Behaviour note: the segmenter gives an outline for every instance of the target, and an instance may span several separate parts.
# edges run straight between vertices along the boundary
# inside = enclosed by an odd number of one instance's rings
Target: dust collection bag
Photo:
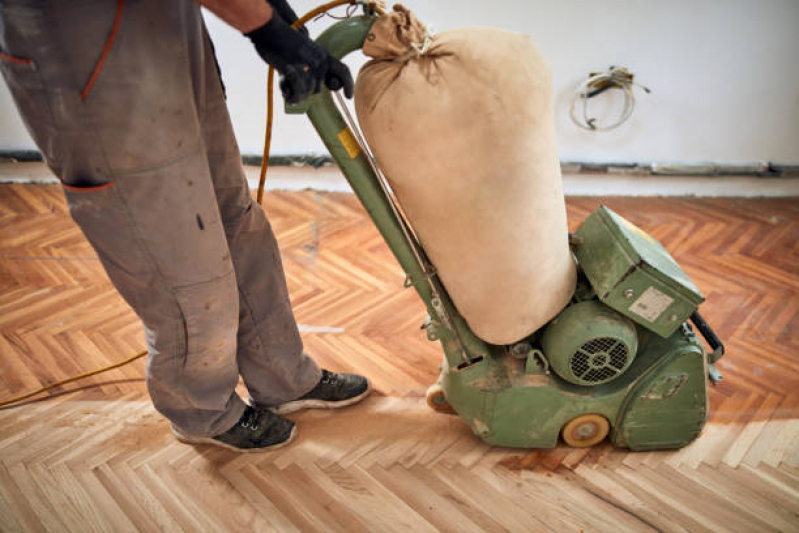
[[[567,304],[575,288],[576,272],[569,248],[565,206],[555,140],[550,73],[534,43],[526,35],[495,29],[459,29],[430,36],[423,25],[404,6],[396,5],[393,12],[376,20],[362,49],[372,59],[360,71],[354,93],[358,120],[377,160],[454,303],[477,336],[492,344],[508,344],[526,337],[549,321]]]

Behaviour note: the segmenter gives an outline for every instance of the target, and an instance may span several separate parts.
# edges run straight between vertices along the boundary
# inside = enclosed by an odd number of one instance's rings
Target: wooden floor
[[[291,447],[269,453],[240,455],[214,448],[179,444],[146,398],[143,361],[53,392],[50,399],[0,411],[0,531],[504,531],[799,531],[799,200],[661,199],[606,198],[601,200],[661,240],[707,296],[702,312],[727,344],[728,353],[719,366],[727,379],[712,391],[710,422],[697,442],[678,452],[631,453],[604,445],[585,452],[562,447],[548,452],[492,448],[481,443],[457,417],[433,414],[424,406],[424,389],[435,380],[442,352],[419,331],[424,311],[412,291],[402,289],[403,274],[352,195],[304,192],[268,194],[266,206],[282,247],[292,298],[308,350],[328,369],[359,371],[371,377],[377,391],[365,403],[337,413],[309,412],[297,415],[299,438]],[[0,196],[0,399],[127,357],[144,347],[140,325],[108,282],[94,254],[69,218],[59,186],[3,185]],[[573,198],[568,201],[572,228],[600,203],[599,199]]]

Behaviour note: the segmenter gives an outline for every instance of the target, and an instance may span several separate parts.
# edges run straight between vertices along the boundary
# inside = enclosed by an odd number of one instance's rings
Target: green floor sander
[[[346,107],[343,116],[328,90],[286,109],[290,113],[307,115],[406,274],[406,287],[415,289],[429,311],[423,326],[430,340],[441,342],[445,355],[439,380],[428,391],[427,402],[434,410],[459,414],[480,438],[493,445],[532,448],[553,448],[561,437],[571,447],[589,447],[609,438],[614,445],[643,450],[682,447],[696,438],[705,423],[708,408],[706,376],[714,383],[722,378],[713,365],[723,354],[724,347],[696,310],[704,298],[668,253],[656,240],[604,206],[591,214],[569,240],[578,268],[578,285],[569,304],[545,326],[517,343],[503,346],[487,344],[475,336],[452,303],[379,170],[379,164],[370,157]],[[361,48],[375,17],[361,15],[334,24],[316,40],[338,59]],[[711,349],[707,353],[694,331],[702,335]]]

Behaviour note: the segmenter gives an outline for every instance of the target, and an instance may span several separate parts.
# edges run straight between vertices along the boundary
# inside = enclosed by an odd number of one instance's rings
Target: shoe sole
[[[281,448],[289,444],[296,437],[297,429],[295,425],[292,430],[288,439],[280,443],[275,444],[259,448],[239,448],[223,442],[214,439],[210,437],[191,437],[180,433],[173,428],[172,431],[178,441],[188,444],[208,444],[227,449],[231,451],[242,453],[259,453],[271,451]]]
[[[315,399],[299,400],[290,402],[271,408],[272,412],[278,415],[284,415],[307,409],[336,409],[349,406],[359,402],[371,393],[371,383],[367,381],[367,387],[365,391],[358,395],[346,400],[336,401],[328,401]]]

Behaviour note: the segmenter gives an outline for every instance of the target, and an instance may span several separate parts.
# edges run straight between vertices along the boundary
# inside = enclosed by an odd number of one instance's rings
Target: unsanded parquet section
[[[693,445],[676,452],[631,453],[604,445],[585,452],[563,447],[546,452],[485,447],[458,418],[434,414],[424,406],[423,393],[436,376],[442,353],[418,329],[425,311],[412,292],[401,288],[404,276],[354,196],[306,192],[267,194],[267,210],[281,244],[290,290],[308,350],[326,367],[369,374],[377,392],[363,404],[338,413],[308,412],[296,415],[300,432],[296,444],[270,453],[239,455],[215,448],[180,445],[147,400],[141,362],[54,392],[51,399],[0,411],[0,531],[480,531],[799,531],[799,336],[797,326],[799,307],[799,200],[771,200],[606,198],[601,201],[660,239],[708,297],[702,312],[728,345],[728,355],[719,365],[727,380],[711,391],[711,422]],[[0,398],[120,360],[142,348],[141,327],[104,276],[96,257],[69,218],[58,186],[0,185]],[[568,201],[572,229],[600,203],[599,199],[573,198]]]

